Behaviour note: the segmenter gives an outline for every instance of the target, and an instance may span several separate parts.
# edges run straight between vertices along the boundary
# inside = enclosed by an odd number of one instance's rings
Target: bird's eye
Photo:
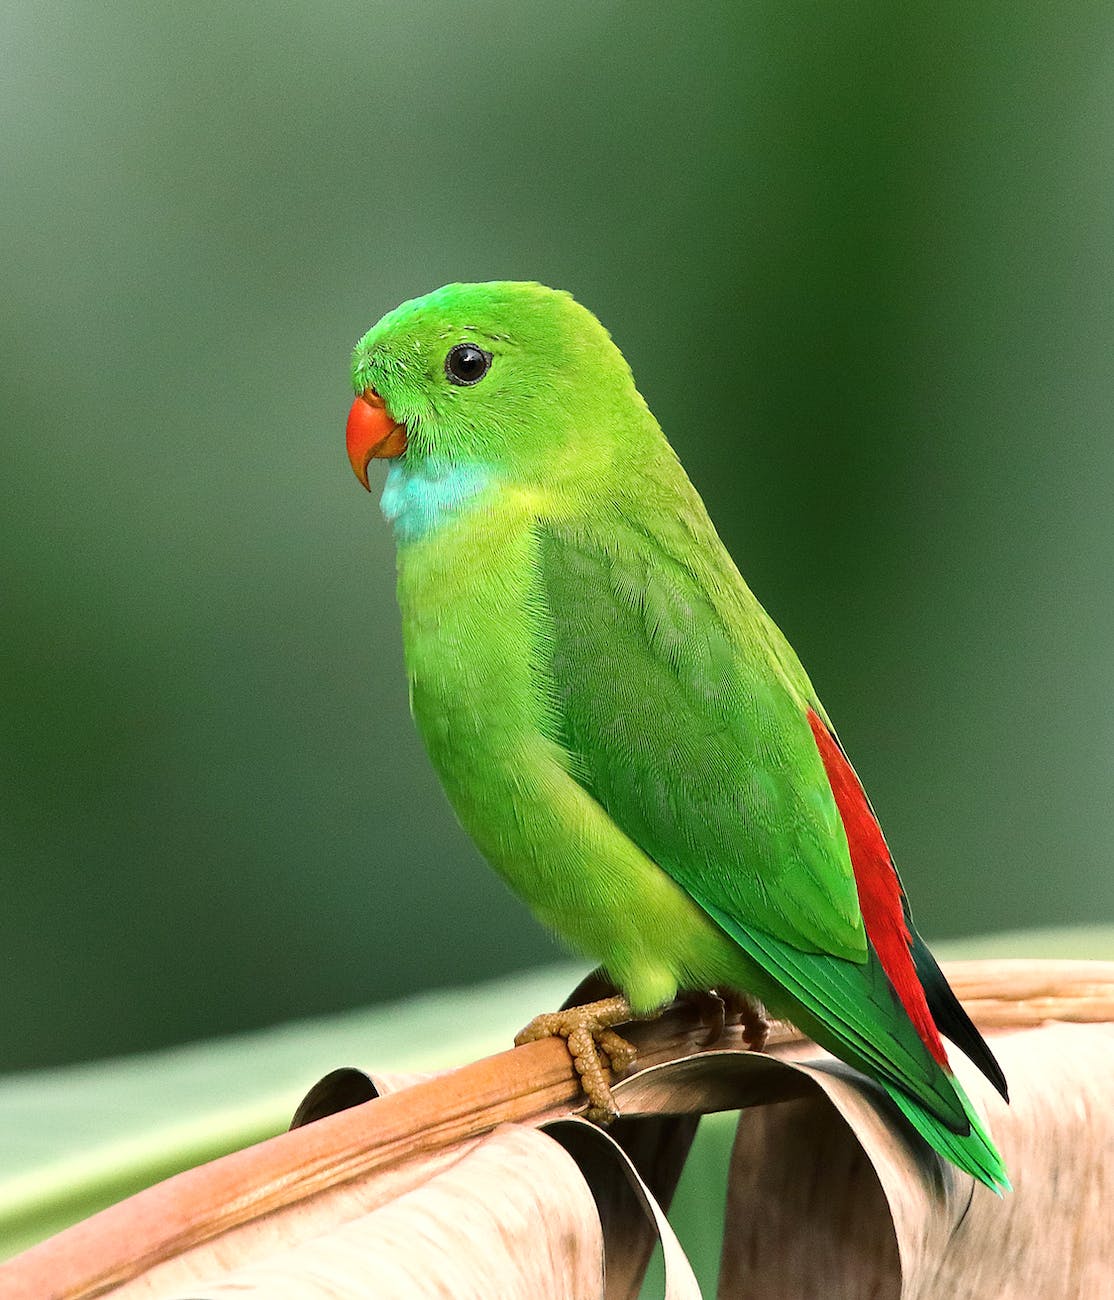
[[[491,364],[492,355],[472,344],[464,343],[454,346],[448,353],[445,362],[446,377],[454,384],[460,386],[470,386],[480,381],[486,374]]]

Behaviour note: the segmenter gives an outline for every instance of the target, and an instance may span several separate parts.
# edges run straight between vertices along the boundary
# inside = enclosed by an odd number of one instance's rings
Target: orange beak
[[[407,436],[405,424],[396,422],[386,409],[383,399],[371,388],[367,388],[355,399],[348,416],[346,430],[347,453],[352,469],[366,490],[370,490],[367,468],[371,458],[394,458],[402,455],[407,449]]]

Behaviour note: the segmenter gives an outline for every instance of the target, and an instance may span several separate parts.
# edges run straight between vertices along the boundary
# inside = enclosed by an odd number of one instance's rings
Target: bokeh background
[[[359,333],[398,301],[452,279],[535,278],[571,290],[609,325],[749,580],[801,653],[880,811],[925,932],[935,936],[1114,917],[1111,662],[1114,357],[1114,9],[1096,5],[706,4],[306,2],[87,5],[44,0],[0,13],[0,379],[3,455],[0,477],[0,1069],[62,1063],[261,1025],[552,962],[559,951],[485,867],[454,822],[408,720],[388,529],[351,475],[342,450],[349,350]]]

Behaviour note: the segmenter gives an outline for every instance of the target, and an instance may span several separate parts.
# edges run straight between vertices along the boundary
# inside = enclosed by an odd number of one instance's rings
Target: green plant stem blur
[[[554,961],[557,949],[478,859],[449,813],[408,719],[388,530],[347,469],[342,442],[350,345],[387,307],[450,279],[536,278],[571,290],[609,325],[747,577],[801,653],[879,810],[924,931],[938,936],[1114,917],[1111,693],[1114,268],[1114,9],[1088,5],[709,4],[686,12],[621,3],[296,3],[78,6],[11,4],[0,19],[0,301],[0,846],[3,1006],[0,1069],[56,1064],[238,1030]]]

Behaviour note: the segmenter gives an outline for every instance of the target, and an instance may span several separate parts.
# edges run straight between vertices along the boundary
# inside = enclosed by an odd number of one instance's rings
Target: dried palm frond
[[[0,1267],[0,1294],[7,1300],[185,1297],[507,1296],[635,1297],[654,1242],[665,1249],[668,1296],[697,1296],[694,1277],[664,1216],[702,1113],[741,1110],[729,1175],[720,1295],[933,1298],[1098,1296],[1114,1272],[1108,1169],[1114,1160],[1114,962],[975,962],[949,965],[948,975],[979,1027],[990,1031],[1012,1087],[1009,1109],[962,1060],[958,1072],[1004,1153],[1016,1190],[1002,1201],[930,1152],[876,1087],[781,1026],[766,1056],[744,1051],[730,1036],[711,1050],[690,1008],[676,1007],[661,1020],[629,1029],[641,1052],[637,1071],[614,1088],[623,1116],[608,1134],[572,1117],[582,1100],[563,1043],[544,1040],[435,1077],[377,1077],[337,1070],[307,1096],[292,1132],[177,1176],[101,1213]]]

